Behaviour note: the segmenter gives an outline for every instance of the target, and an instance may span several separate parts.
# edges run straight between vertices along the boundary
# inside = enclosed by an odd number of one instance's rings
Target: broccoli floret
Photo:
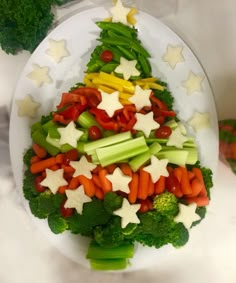
[[[97,199],[94,199],[93,201],[85,203],[83,206],[83,214],[81,215],[76,212],[70,217],[68,219],[69,228],[73,234],[80,234],[86,236],[92,236],[94,227],[98,225],[102,225],[107,224],[111,216],[105,209],[103,205],[103,202]]]
[[[168,234],[168,242],[174,246],[176,248],[182,247],[183,246],[188,242],[189,238],[189,233],[188,231],[182,223],[175,223],[172,228],[170,232]]]
[[[32,148],[30,146],[29,150],[28,148],[24,154],[23,159],[24,164],[27,166],[28,169],[30,166],[30,161],[31,159],[35,154]]]
[[[29,203],[32,214],[37,217],[42,219],[47,217],[50,213],[54,212],[54,208],[52,204],[52,195],[50,191],[45,191],[45,192],[38,194],[39,195],[35,197],[31,199],[30,199]]]
[[[35,189],[34,183],[35,177],[30,171],[31,170],[26,170],[24,174],[23,185],[23,191],[24,197],[28,200],[30,200],[35,197],[39,194]]]
[[[196,212],[201,218],[201,219],[196,221],[192,223],[192,227],[198,225],[205,217],[207,210],[208,209],[204,206],[200,207],[198,207],[196,208]]]
[[[163,215],[170,216],[176,216],[179,210],[178,205],[178,201],[176,197],[171,193],[167,191],[159,195],[156,195],[153,201],[153,206],[157,211]]]
[[[159,81],[158,80],[158,84],[159,84],[166,87],[163,91],[161,90],[156,90],[155,88],[154,93],[154,95],[166,104],[168,109],[169,110],[173,109],[174,99],[174,98],[169,90],[168,91],[167,84],[165,82]]]
[[[48,215],[48,224],[50,228],[53,233],[58,234],[63,232],[68,229],[68,224],[65,218],[64,218],[58,213],[52,213]]]
[[[104,200],[104,207],[108,213],[112,214],[113,212],[114,211],[120,208],[122,205],[123,198],[115,193],[113,192],[109,192],[105,195]]]

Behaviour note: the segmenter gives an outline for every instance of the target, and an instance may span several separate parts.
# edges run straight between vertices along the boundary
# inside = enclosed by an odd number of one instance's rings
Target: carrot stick
[[[187,195],[186,197],[188,198],[191,197],[189,198],[193,197],[197,197],[203,189],[203,185],[201,181],[197,178],[194,178],[191,182],[192,193]]]
[[[175,176],[178,180],[180,183],[181,181],[182,175],[182,171],[180,167],[175,167],[177,168],[174,168],[173,172]]]
[[[64,185],[66,186],[60,186],[58,190],[59,193],[61,194],[65,194],[65,190],[69,189],[68,188],[68,185]]]
[[[117,166],[114,164],[109,164],[111,165],[107,165],[106,168],[106,169],[109,174],[113,174],[113,173]]]
[[[154,184],[151,177],[150,179],[149,177],[148,188],[148,196],[152,196],[154,193],[155,189]]]
[[[138,196],[136,196],[140,199],[145,200],[148,196],[148,185],[150,177],[149,175],[150,175],[149,173],[142,169],[141,168],[139,175],[139,181],[138,192]]]
[[[59,154],[55,156],[57,164],[58,163],[59,164],[63,164],[65,161],[65,155],[61,153],[62,154]]]
[[[154,193],[156,194],[160,194],[164,192],[165,190],[165,177],[161,175],[157,182],[154,184]]]
[[[73,190],[79,187],[80,183],[80,181],[78,177],[79,176],[72,178],[69,184],[68,189]]]
[[[187,203],[191,203],[195,202],[196,203],[198,207],[205,206],[207,206],[209,203],[209,198],[207,196],[203,196],[201,197],[197,197],[187,198],[185,199]]]
[[[79,175],[78,178],[81,184],[82,186],[83,184],[85,194],[90,197],[94,196],[95,194],[95,188],[96,190],[94,182],[90,179],[89,180],[86,176],[82,175]]]
[[[188,171],[188,176],[190,183],[194,178],[195,176],[194,172],[190,171]]]
[[[32,174],[34,174],[39,173],[43,171],[47,168],[49,168],[57,164],[56,157],[52,157],[45,159],[38,162],[34,163],[30,166],[30,170]]]
[[[181,189],[184,195],[187,195],[192,193],[192,191],[188,176],[188,172],[186,168],[181,166],[178,168],[180,168],[182,172],[181,183],[180,181],[181,187]]]
[[[134,173],[131,181],[129,184],[129,187],[130,191],[128,195],[128,199],[130,203],[135,203],[137,198],[138,192],[139,179],[139,175],[136,173]]]
[[[120,166],[119,166],[123,174],[131,177],[133,176],[132,168],[131,170],[130,166],[126,163],[121,163]]]
[[[32,156],[30,160],[30,164],[36,163],[40,161],[41,161],[41,157],[40,159],[37,155],[33,156]]]
[[[32,146],[32,148],[35,153],[38,157],[42,159],[46,157],[47,155],[47,151],[42,147],[36,143],[33,143]]]
[[[204,181],[201,169],[196,167],[195,166],[192,170],[195,175],[201,182],[203,186],[201,193],[202,196],[207,196],[207,192]]]
[[[60,167],[58,164],[56,164],[48,168],[49,169],[53,171],[56,171],[61,168]]]
[[[95,185],[101,188],[102,188],[102,185],[99,178],[97,174],[92,174],[92,179]]]
[[[100,187],[96,186],[95,192],[95,196],[99,199],[102,200],[104,199],[104,193],[102,189]]]
[[[72,166],[68,165],[61,164],[63,165],[61,167],[64,171],[64,173],[69,173],[73,174],[75,171],[75,170]]]
[[[106,177],[107,173],[108,173],[106,169],[101,169],[98,173],[99,178],[102,186],[102,189],[105,194],[110,191],[112,190],[112,184]]]

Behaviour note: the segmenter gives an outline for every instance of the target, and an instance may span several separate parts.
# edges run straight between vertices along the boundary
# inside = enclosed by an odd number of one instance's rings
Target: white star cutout
[[[66,201],[64,205],[65,208],[75,208],[78,213],[81,214],[82,214],[83,208],[84,203],[90,202],[93,200],[85,194],[83,186],[82,185],[77,188],[78,189],[72,190],[66,190],[65,192],[68,199]]]
[[[200,75],[197,75],[190,71],[188,76],[187,80],[186,80],[182,82],[182,86],[186,89],[188,95],[190,95],[194,93],[195,92],[201,92],[202,90],[202,81],[204,80],[204,76]]]
[[[119,109],[123,108],[123,106],[119,101],[119,93],[118,91],[112,92],[114,93],[109,94],[101,90],[99,90],[101,94],[102,98],[102,101],[98,104],[97,108],[105,110],[107,114],[111,117],[113,116],[115,111]]]
[[[149,173],[150,173],[152,180],[154,183],[158,181],[161,175],[165,177],[169,176],[169,174],[167,170],[168,159],[163,159],[159,160],[157,157],[153,156],[151,158],[151,164],[143,168],[143,170]]]
[[[58,63],[65,57],[69,56],[69,52],[66,48],[66,42],[65,40],[61,40],[57,41],[52,39],[49,39],[49,47],[46,51],[46,55],[47,54],[51,57]]]
[[[52,83],[52,80],[49,75],[49,68],[47,67],[42,67],[37,64],[33,64],[33,71],[28,74],[27,77],[35,82],[35,84],[39,87],[41,87],[44,83],[48,83],[48,84]]]
[[[124,228],[130,223],[140,223],[140,221],[136,214],[139,209],[141,205],[139,204],[130,204],[126,198],[124,198],[122,203],[122,207],[112,213],[121,217],[121,227]]]
[[[192,203],[188,205],[186,205],[179,203],[179,212],[178,214],[174,219],[177,223],[182,222],[186,229],[190,229],[191,226],[194,221],[197,221],[201,219],[201,217],[195,212],[197,207],[196,203]]]
[[[126,25],[128,25],[128,23],[127,16],[130,11],[130,9],[123,6],[122,2],[119,0],[117,0],[115,6],[110,9],[110,11],[112,15],[112,22],[120,22]]]
[[[172,132],[168,139],[167,144],[167,146],[174,146],[178,148],[183,148],[184,141],[185,142],[189,139],[184,135],[183,135],[180,127],[175,128],[177,129],[172,130]]]
[[[72,120],[65,128],[58,128],[58,132],[59,132],[61,136],[60,135],[59,143],[60,145],[67,144],[68,144],[75,148],[77,147],[77,142],[82,135],[83,135],[83,131],[77,130],[75,124]]]
[[[167,48],[166,52],[162,57],[164,61],[168,63],[171,68],[174,69],[178,63],[183,62],[185,61],[183,55],[182,56],[183,47],[181,46],[176,46],[168,45]]]
[[[40,103],[35,102],[31,97],[30,95],[26,95],[22,100],[17,100],[16,103],[18,107],[18,116],[22,117],[26,116],[27,117],[34,118],[37,112],[37,110],[40,106]]]
[[[68,184],[68,182],[64,179],[63,175],[64,171],[63,169],[59,169],[55,171],[48,169],[46,169],[46,178],[40,183],[41,185],[49,188],[53,194],[56,194],[60,186],[64,186]]]
[[[153,112],[150,112],[147,114],[136,113],[135,118],[136,116],[137,121],[134,126],[133,128],[137,130],[143,131],[143,132],[147,138],[149,136],[152,130],[157,129],[160,127],[159,123],[156,122],[153,118]]]
[[[75,169],[75,171],[73,175],[73,177],[76,177],[80,175],[83,175],[90,179],[92,176],[91,171],[97,167],[98,166],[92,163],[87,161],[87,158],[83,155],[80,159],[79,161],[70,161],[70,165]]]
[[[192,117],[188,122],[191,127],[193,127],[196,132],[200,130],[205,128],[209,128],[210,126],[210,114],[208,112],[204,113],[195,112]]]
[[[130,191],[128,184],[129,184],[132,178],[130,176],[124,175],[120,169],[120,168],[117,167],[114,171],[113,174],[110,174],[106,175],[106,177],[112,184],[112,191],[121,191],[128,194]]]
[[[124,79],[127,80],[132,76],[136,76],[140,75],[140,73],[136,68],[137,60],[131,60],[131,61],[124,59],[126,58],[121,57],[120,60],[120,65],[119,65],[116,67],[115,72],[122,74],[123,74]]]
[[[150,96],[152,92],[152,90],[148,89],[143,89],[139,86],[138,85],[135,87],[135,91],[134,94],[130,99],[129,97],[129,101],[135,104],[137,111],[141,110],[144,106],[151,106]]]

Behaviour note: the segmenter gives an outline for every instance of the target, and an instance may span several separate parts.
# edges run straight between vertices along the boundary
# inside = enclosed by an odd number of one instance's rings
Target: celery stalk
[[[123,258],[119,259],[90,259],[90,263],[91,269],[96,270],[104,271],[113,270],[122,270],[127,268],[127,259]]]
[[[125,159],[129,159],[130,158],[148,151],[150,149],[149,148],[146,143],[144,137],[140,137],[138,138],[137,138],[108,146],[96,149],[96,153],[101,165],[104,166],[118,162],[120,162]]]
[[[77,120],[77,123],[83,127],[83,128],[87,129],[91,127],[92,126],[96,126],[100,129],[102,130],[101,126],[98,123],[95,118],[90,112],[86,111],[82,112],[79,116]]]

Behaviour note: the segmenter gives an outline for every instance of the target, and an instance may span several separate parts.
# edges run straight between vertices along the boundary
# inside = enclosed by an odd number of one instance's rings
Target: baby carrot
[[[82,186],[83,184],[85,194],[90,197],[94,196],[95,194],[95,185],[93,181],[93,180],[90,179],[83,175],[80,175],[77,177],[81,184]]]
[[[194,178],[191,182],[192,193],[187,195],[186,197],[189,198],[198,196],[203,189],[204,189],[203,186],[202,182],[197,178]]]
[[[148,185],[150,177],[150,174],[144,170],[142,169],[141,168],[139,175],[139,181],[138,192],[138,196],[136,196],[140,199],[145,200],[148,196]]]
[[[130,167],[127,163],[121,163],[120,166],[120,168],[123,174],[128,176],[132,177],[133,173]]]
[[[96,186],[95,189],[95,195],[98,199],[103,200],[104,198],[104,193],[102,189],[100,187]]]
[[[152,196],[154,193],[155,189],[154,184],[151,177],[150,179],[149,177],[148,188],[148,196]]]
[[[131,181],[129,184],[129,187],[130,191],[128,195],[128,199],[130,203],[135,203],[137,198],[138,191],[139,179],[139,175],[136,173],[134,173]]]
[[[196,167],[195,166],[192,170],[195,175],[201,182],[203,186],[201,193],[202,194],[200,195],[207,196],[207,192],[204,181],[201,169]]]
[[[106,177],[107,173],[108,173],[106,169],[101,169],[98,173],[99,178],[102,186],[103,192],[106,193],[112,190],[112,184]]]
[[[68,189],[73,190],[79,187],[80,183],[80,181],[78,177],[79,176],[72,178],[69,184]]]
[[[42,147],[36,143],[33,143],[32,146],[32,148],[36,155],[40,158],[41,158],[41,159],[46,157],[47,155],[47,151]]]
[[[154,193],[156,194],[160,194],[164,192],[165,190],[165,178],[164,176],[160,176],[160,177],[156,183],[154,185]]]
[[[196,203],[198,207],[205,206],[207,206],[209,203],[209,198],[207,196],[203,196],[201,197],[197,197],[187,198],[185,199],[187,203],[191,203],[195,202]]]
[[[181,166],[179,168],[181,169],[182,173],[180,184],[181,184],[181,189],[184,195],[187,195],[192,193],[192,191],[188,176],[188,172],[186,168]]]
[[[38,162],[34,163],[30,166],[30,170],[32,174],[36,174],[41,172],[45,170],[47,168],[49,168],[57,164],[56,157],[52,157],[45,159]]]

